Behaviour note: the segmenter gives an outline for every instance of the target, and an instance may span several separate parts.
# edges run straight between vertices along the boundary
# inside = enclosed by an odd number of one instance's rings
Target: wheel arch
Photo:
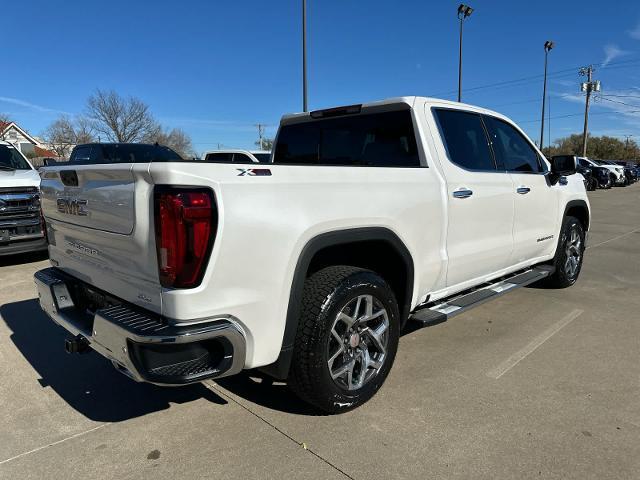
[[[572,216],[578,219],[582,224],[586,232],[589,230],[590,222],[590,213],[589,208],[586,201],[582,200],[572,200],[567,203],[565,207],[564,213],[562,219],[568,216]]]
[[[290,290],[285,327],[280,354],[276,362],[260,369],[266,373],[280,379],[286,378],[288,374],[299,320],[302,295],[306,278],[311,274],[326,266],[342,264],[371,269],[382,276],[389,284],[397,299],[403,325],[410,313],[414,284],[414,265],[412,256],[403,241],[390,229],[383,227],[363,227],[329,232],[313,237],[302,249],[297,261]],[[373,256],[372,252],[379,254]]]

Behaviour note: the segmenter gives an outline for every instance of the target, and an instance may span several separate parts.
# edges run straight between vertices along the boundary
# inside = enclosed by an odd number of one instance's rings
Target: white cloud
[[[6,103],[46,113],[54,113],[71,115],[71,113],[64,111],[50,108],[39,105],[34,104],[20,99],[9,97],[0,96],[0,103]]]
[[[638,23],[634,29],[628,32],[630,37],[636,39],[640,40],[640,22],[638,22]]]
[[[613,44],[608,44],[604,46],[605,59],[600,67],[605,68],[610,62],[619,57],[630,54],[631,52],[620,49],[619,47]]]

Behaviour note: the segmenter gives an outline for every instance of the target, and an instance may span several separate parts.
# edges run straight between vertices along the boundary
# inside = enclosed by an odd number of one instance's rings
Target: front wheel
[[[549,283],[552,287],[559,288],[565,288],[573,285],[577,280],[581,270],[582,266],[585,247],[585,233],[584,228],[579,220],[574,217],[569,216],[564,219],[556,252],[554,259],[555,272],[549,279]]]
[[[295,341],[293,359],[288,384],[301,399],[328,413],[338,413],[352,409],[366,402],[377,392],[384,382],[394,361],[399,341],[399,310],[394,294],[384,279],[371,271],[348,266],[331,266],[314,273],[305,282],[302,300],[302,312]]]

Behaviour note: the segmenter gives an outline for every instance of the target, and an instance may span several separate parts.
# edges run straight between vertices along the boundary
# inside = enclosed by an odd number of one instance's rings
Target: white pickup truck
[[[162,161],[50,167],[44,170],[41,189],[52,267],[35,274],[42,309],[75,337],[67,341],[67,351],[95,350],[111,360],[116,368],[136,380],[163,385],[179,385],[258,368],[287,382],[302,399],[327,412],[340,412],[364,403],[380,388],[392,367],[402,328],[409,319],[425,323],[443,321],[471,307],[528,283],[545,280],[558,287],[572,286],[580,274],[590,217],[589,203],[573,157],[555,157],[550,164],[517,126],[500,114],[468,105],[417,96],[283,116],[271,164],[248,165]]]
[[[47,250],[47,245],[44,235],[40,210],[40,199],[39,190],[40,178],[38,173],[19,150],[8,142],[0,141],[0,256]]]

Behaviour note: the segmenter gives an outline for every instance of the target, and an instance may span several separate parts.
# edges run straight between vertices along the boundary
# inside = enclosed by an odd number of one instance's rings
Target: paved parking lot
[[[166,389],[135,383],[118,373],[99,355],[69,356],[62,350],[65,333],[42,314],[34,297],[32,273],[49,263],[43,258],[23,257],[0,262],[0,479],[45,478],[348,478],[363,479],[414,478],[548,478],[639,479],[640,467],[640,184],[630,187],[590,193],[594,220],[583,272],[577,285],[565,291],[525,287],[442,324],[404,334],[395,365],[382,391],[364,407],[340,416],[315,416],[280,384],[247,375],[178,389]]]

